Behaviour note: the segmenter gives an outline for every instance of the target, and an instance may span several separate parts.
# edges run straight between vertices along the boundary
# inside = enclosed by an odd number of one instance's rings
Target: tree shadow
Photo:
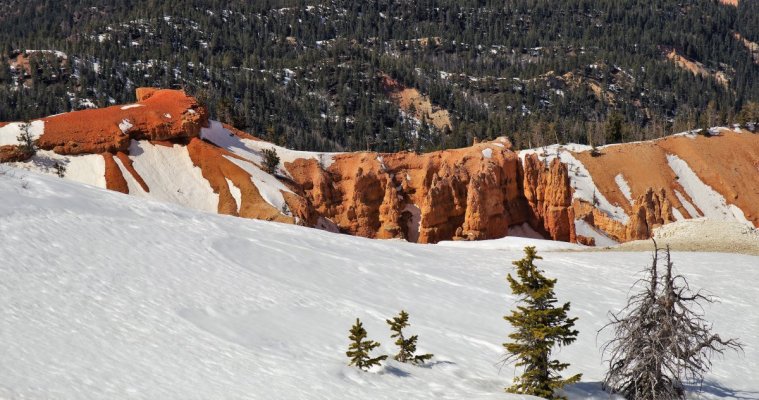
[[[739,391],[724,386],[717,382],[709,381],[705,381],[701,384],[692,384],[686,385],[686,391],[696,394],[701,393],[705,393],[715,397],[724,398],[730,398],[744,400],[755,400],[759,399],[759,391]]]
[[[418,367],[423,368],[431,369],[436,366],[439,365],[456,365],[456,363],[450,361],[440,360],[438,361],[433,361],[418,365]]]
[[[580,382],[566,386],[558,392],[570,398],[579,399],[597,399],[620,400],[625,400],[625,398],[618,394],[611,393],[603,389],[603,383],[599,381],[593,382]]]
[[[693,394],[695,398],[700,398],[699,394],[704,393],[711,397],[736,399],[741,400],[759,400],[759,391],[739,391],[728,388],[716,382],[710,381],[706,381],[699,385],[695,384],[686,385],[686,390],[689,394],[689,399]],[[601,382],[579,382],[579,383],[568,385],[561,391],[564,395],[568,395],[573,398],[601,398],[618,399],[623,400],[622,396],[604,391]]]
[[[394,366],[390,365],[386,365],[382,372],[383,374],[387,374],[403,378],[410,377],[411,375],[410,373]]]

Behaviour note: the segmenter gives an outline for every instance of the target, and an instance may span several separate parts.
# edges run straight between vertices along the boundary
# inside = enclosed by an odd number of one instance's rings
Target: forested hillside
[[[510,137],[518,148],[570,141],[595,145],[659,137],[667,132],[759,120],[759,1],[740,1],[735,7],[712,0],[518,0],[334,1],[153,0],[8,0],[0,2],[0,121],[26,120],[64,111],[133,101],[134,86],[180,87],[207,103],[214,117],[280,145],[307,150],[427,150],[463,146],[476,138]]]

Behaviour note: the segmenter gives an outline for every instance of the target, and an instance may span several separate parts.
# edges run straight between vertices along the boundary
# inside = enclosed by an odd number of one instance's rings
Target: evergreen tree
[[[346,354],[352,360],[348,365],[355,366],[362,370],[367,370],[376,365],[380,365],[381,361],[386,359],[387,355],[371,358],[368,354],[374,349],[380,346],[380,343],[369,340],[365,340],[367,336],[367,333],[359,319],[357,318],[355,324],[351,327],[349,339],[352,341]]]
[[[31,125],[29,122],[20,124],[19,128],[21,133],[17,137],[17,141],[20,142],[19,149],[26,154],[35,155],[37,150],[35,142],[33,137],[30,131]]]
[[[572,329],[577,318],[568,318],[567,314],[570,308],[570,303],[566,303],[559,307],[554,307],[557,300],[554,293],[555,279],[547,279],[535,265],[534,260],[542,258],[537,255],[535,247],[525,247],[525,258],[512,263],[517,267],[518,279],[513,278],[510,273],[507,278],[513,294],[520,296],[521,304],[509,315],[504,317],[516,330],[508,336],[513,341],[503,344],[509,354],[505,361],[509,362],[516,359],[516,366],[525,368],[522,375],[515,378],[513,385],[505,390],[512,393],[527,394],[552,399],[562,399],[553,392],[567,384],[579,382],[581,373],[565,379],[561,377],[560,373],[570,365],[550,358],[554,346],[566,346],[575,341],[578,332]]]
[[[275,174],[280,163],[280,159],[275,149],[271,148],[272,149],[263,149],[264,161],[264,168],[267,173],[271,174]]]
[[[391,320],[390,319],[386,320],[392,332],[391,338],[396,338],[395,344],[400,348],[398,353],[394,357],[395,360],[404,363],[421,364],[432,358],[433,354],[426,354],[416,355],[416,343],[418,339],[418,335],[414,335],[406,339],[403,333],[403,329],[411,325],[408,322],[409,314],[403,310],[399,314]]]

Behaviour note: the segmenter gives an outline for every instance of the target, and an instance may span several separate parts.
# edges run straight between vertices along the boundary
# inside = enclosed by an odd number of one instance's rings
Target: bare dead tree
[[[705,320],[703,304],[714,303],[716,299],[699,291],[692,292],[684,276],[674,273],[668,246],[662,254],[654,241],[655,249],[651,266],[646,271],[646,276],[637,282],[632,288],[641,287],[640,291],[629,298],[625,307],[618,313],[610,313],[610,322],[602,329],[613,328],[614,338],[604,344],[602,350],[608,357],[609,368],[604,380],[604,389],[624,396],[630,400],[654,400],[685,399],[684,383],[702,383],[704,373],[710,369],[712,357],[725,351],[742,349],[741,343],[735,339],[724,340],[711,332],[712,325]]]

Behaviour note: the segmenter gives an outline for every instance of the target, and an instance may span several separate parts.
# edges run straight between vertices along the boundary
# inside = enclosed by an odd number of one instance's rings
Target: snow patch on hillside
[[[133,126],[134,126],[129,119],[123,119],[119,124],[119,129],[125,134],[129,132]]]
[[[177,204],[199,210],[210,212],[216,212],[218,208],[218,196],[204,177],[201,170],[193,164],[185,146],[177,145],[170,147],[152,144],[148,141],[140,141],[132,140],[129,151],[129,156],[133,161],[133,166],[150,189],[150,197],[154,199]]]
[[[579,235],[595,239],[595,246],[602,247],[615,246],[619,243],[611,238],[601,231],[588,223],[584,220],[579,219],[574,221],[576,235]]]
[[[286,203],[282,192],[292,193],[292,191],[283,184],[275,177],[265,172],[252,163],[240,160],[233,157],[223,156],[228,160],[241,168],[250,175],[252,181],[265,201],[279,211],[286,209]]]
[[[667,154],[667,160],[670,167],[676,175],[680,184],[685,190],[689,197],[694,201],[696,206],[700,209],[705,217],[718,220],[734,220],[753,227],[752,223],[746,219],[742,210],[736,206],[727,203],[724,197],[702,181],[693,171],[686,162],[675,155]]]
[[[628,183],[622,174],[618,174],[615,178],[615,182],[616,182],[620,190],[625,197],[631,205],[634,205],[634,201],[632,195],[631,189]]]
[[[21,126],[25,123],[21,122],[14,122],[0,128],[0,146],[5,145],[17,145],[21,143],[17,139],[21,132]],[[35,140],[39,138],[44,132],[44,121],[37,120],[31,122],[29,128],[30,136]]]
[[[280,159],[279,173],[290,176],[282,167],[285,163],[292,162],[298,159],[315,159],[326,169],[335,161],[333,156],[340,153],[325,153],[301,151],[292,150],[263,141],[239,138],[223,126],[223,124],[217,121],[210,121],[210,128],[201,128],[201,138],[209,141],[245,159],[260,165],[263,163],[263,149],[274,149],[277,153]]]
[[[98,154],[92,154],[73,156],[60,155],[52,151],[43,150],[39,150],[31,159],[24,162],[17,162],[2,164],[25,170],[46,174],[46,175],[57,176],[55,165],[57,163],[61,166],[65,167],[64,177],[69,180],[89,185],[106,188],[105,173],[105,162],[102,156]]]
[[[226,181],[231,194],[234,199],[236,203],[238,213],[240,212],[240,208],[242,204],[242,196],[241,191],[232,181],[227,178],[225,178]]]
[[[145,192],[142,187],[127,169],[118,157],[114,157],[114,160],[120,171],[122,175],[127,183],[128,190],[130,195],[134,195],[145,198],[149,198],[150,197],[149,193]]]
[[[688,213],[690,214],[691,218],[697,218],[702,216],[700,212],[696,208],[679,190],[675,189],[674,192],[676,196]]]

